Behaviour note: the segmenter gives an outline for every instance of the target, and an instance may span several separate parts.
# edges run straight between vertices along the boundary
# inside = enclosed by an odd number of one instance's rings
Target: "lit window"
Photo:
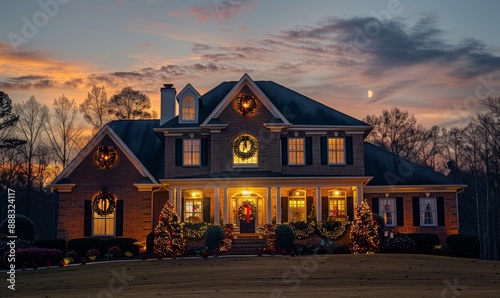
[[[304,145],[304,138],[288,138],[288,160],[290,165],[303,165],[305,164],[304,153],[305,150]]]
[[[340,138],[334,137],[336,138],[328,138],[328,163],[331,164],[345,164],[345,138]]]
[[[437,226],[437,215],[436,210],[437,212],[436,203],[436,198],[420,198],[420,225],[423,226]]]
[[[379,200],[379,211],[380,215],[384,218],[385,225],[388,226],[395,226],[397,221],[396,220],[396,206],[395,199],[393,198],[385,198]]]
[[[338,221],[343,221],[347,220],[346,207],[346,191],[332,190],[328,194],[328,203],[329,201],[328,209],[329,213],[328,218],[329,220]]]
[[[184,139],[183,142],[183,164],[186,165],[200,165],[200,160],[201,140],[199,139]]]
[[[234,139],[232,143],[233,159],[233,164],[236,166],[256,166],[258,163],[259,148],[259,144],[257,140],[252,136],[247,134],[243,134]]]
[[[106,215],[100,215],[96,212],[93,212],[93,236],[113,236],[115,233],[115,210],[111,213]],[[108,208],[107,204],[105,200],[102,200],[98,202],[100,210],[105,210]]]
[[[185,216],[186,222],[194,223],[198,223],[203,221],[202,218],[202,202],[201,198],[186,198],[185,201]]]
[[[181,120],[186,121],[192,121],[196,119],[195,112],[195,101],[193,97],[188,95],[183,98],[182,101]]]
[[[288,220],[291,222],[302,221],[306,221],[306,207],[305,202],[306,200],[305,195],[305,191],[294,191],[290,197],[289,198],[289,206],[288,210],[289,214]]]

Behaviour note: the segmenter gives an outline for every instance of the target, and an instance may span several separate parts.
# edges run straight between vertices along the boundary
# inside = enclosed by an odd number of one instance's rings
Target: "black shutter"
[[[181,214],[180,216],[181,222],[185,222],[186,221],[185,216],[185,199],[183,196],[181,199]]]
[[[288,139],[285,137],[281,137],[281,149],[282,165],[288,165]]]
[[[204,197],[203,200],[203,222],[207,222],[209,223],[211,222],[210,213],[210,197]]]
[[[412,198],[413,206],[413,225],[416,226],[420,226],[420,206],[419,197],[414,197]]]
[[[377,214],[381,214],[379,212],[379,198],[377,197],[373,197],[372,200],[372,212]]]
[[[404,226],[404,209],[403,198],[401,197],[397,197],[396,200],[396,206],[397,222],[397,226]]]
[[[309,217],[310,214],[312,209],[312,205],[314,204],[313,197],[306,197],[306,221],[308,221]],[[316,218],[316,214],[314,214],[314,218]]]
[[[352,137],[347,137],[345,138],[346,154],[346,164],[348,165],[352,165],[353,163],[353,150]]]
[[[208,164],[208,139],[201,139],[201,166],[207,166]]]
[[[179,138],[177,139],[175,139],[175,165],[178,166],[182,166],[183,164],[183,139]]]
[[[354,206],[353,197],[347,197],[347,212],[348,218],[350,221],[354,220]]]
[[[283,223],[288,222],[288,198],[286,197],[282,197],[281,200],[281,222]]]
[[[92,227],[92,212],[91,201],[89,200],[85,200],[84,203],[84,236],[90,236],[92,235],[91,231]]]
[[[311,165],[313,164],[313,160],[312,143],[312,137],[306,137],[305,140],[305,153],[306,165]]]
[[[321,157],[321,165],[328,165],[328,150],[327,141],[327,137],[320,137],[320,141]]]
[[[437,216],[438,226],[445,226],[445,220],[444,201],[444,197],[437,197]]]
[[[321,204],[322,210],[322,221],[327,221],[328,219],[329,208],[328,203],[328,197],[323,197],[321,198],[322,202],[322,206]]]
[[[116,208],[115,219],[116,223],[116,227],[115,236],[123,236],[123,209],[124,207],[123,202],[124,204],[123,200],[118,200],[117,203]]]

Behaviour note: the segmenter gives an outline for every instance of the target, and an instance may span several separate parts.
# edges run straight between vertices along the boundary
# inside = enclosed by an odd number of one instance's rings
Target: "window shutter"
[[[354,220],[354,206],[353,197],[347,197],[347,212],[348,218],[350,221]]]
[[[414,197],[412,198],[413,202],[413,225],[416,226],[420,226],[420,210],[419,201],[419,197]]]
[[[203,200],[203,221],[206,222],[210,223],[211,222],[210,213],[210,197],[204,197]]]
[[[396,200],[396,206],[397,222],[397,226],[404,226],[404,211],[403,198],[401,197],[397,197]]]
[[[352,165],[353,163],[353,150],[352,137],[346,137],[345,139],[346,157],[346,164],[348,165]]]
[[[288,165],[288,139],[285,137],[281,137],[281,149],[282,165]]]
[[[445,218],[444,201],[444,197],[437,197],[437,216],[438,226],[445,226]]]
[[[117,202],[115,216],[115,221],[116,225],[115,236],[123,236],[123,206],[123,200],[118,200]]]
[[[90,236],[92,235],[91,231],[92,227],[92,212],[91,201],[89,200],[85,200],[84,203],[84,236]]]
[[[323,197],[321,198],[322,202],[322,206],[321,204],[322,210],[322,219],[320,220],[327,221],[328,219],[328,207],[329,209],[328,202],[328,197]]]
[[[179,138],[177,139],[175,139],[175,165],[178,166],[182,166],[183,164],[183,139]]]
[[[305,157],[306,165],[311,165],[313,164],[313,160],[312,143],[312,137],[306,137],[305,140]]]
[[[306,197],[306,221],[308,221],[308,218],[312,209],[312,205],[314,204],[313,197]],[[314,215],[315,217],[315,214]]]
[[[208,164],[208,139],[201,139],[201,149],[200,147],[201,153],[201,166],[207,166]]]
[[[180,218],[182,222],[185,222],[185,200],[183,196],[181,199],[181,213]]]
[[[321,157],[321,165],[328,165],[328,150],[327,141],[327,137],[320,137],[320,141]]]
[[[282,197],[281,200],[281,211],[282,209],[281,218],[281,222],[284,223],[288,222],[288,197]]]
[[[377,214],[381,214],[379,212],[379,198],[377,197],[373,197],[372,200],[372,212]]]

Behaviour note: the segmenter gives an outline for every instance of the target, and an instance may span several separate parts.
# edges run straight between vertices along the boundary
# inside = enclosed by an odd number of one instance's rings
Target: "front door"
[[[240,218],[240,233],[255,233],[255,219],[249,220],[249,222],[245,221],[247,220],[241,220]]]

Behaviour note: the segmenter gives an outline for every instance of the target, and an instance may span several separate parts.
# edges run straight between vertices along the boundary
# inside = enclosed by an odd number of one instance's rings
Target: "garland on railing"
[[[265,224],[264,226],[260,227],[257,228],[257,233],[261,234],[265,237],[266,241],[266,247],[264,248],[264,252],[267,253],[275,253],[277,248],[276,241],[276,226],[272,224]]]
[[[183,223],[184,237],[190,240],[198,240],[202,238],[207,230],[207,229],[210,224],[208,223],[203,222],[199,223]]]
[[[232,224],[227,224],[223,226],[224,236],[222,240],[222,242],[219,249],[220,253],[228,253],[231,251],[232,247],[232,243],[234,231],[234,228]]]
[[[347,221],[339,221],[335,222],[317,222],[316,224],[316,228],[319,233],[324,236],[329,238],[336,239],[341,236],[345,233],[346,227],[346,226],[351,223]]]
[[[290,226],[295,236],[295,238],[300,239],[308,238],[310,236],[315,232],[315,226],[314,222],[306,222],[300,221],[302,222],[292,222],[284,223],[289,226]]]

